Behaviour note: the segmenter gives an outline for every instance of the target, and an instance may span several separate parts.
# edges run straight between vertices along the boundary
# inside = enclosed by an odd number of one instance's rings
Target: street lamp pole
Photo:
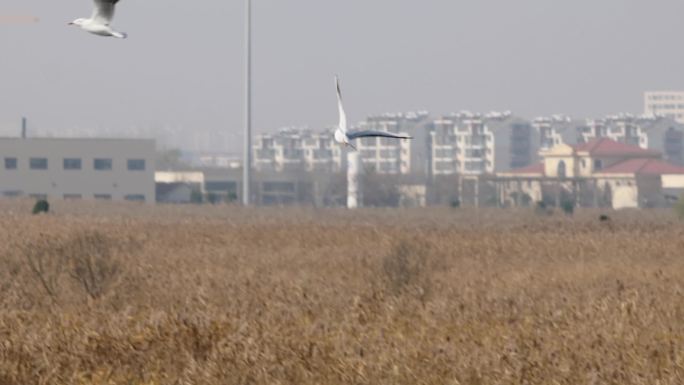
[[[250,191],[251,177],[252,155],[251,133],[252,119],[252,105],[251,75],[252,49],[251,6],[251,0],[246,0],[245,41],[245,90],[244,143],[243,166],[243,206],[250,206]]]

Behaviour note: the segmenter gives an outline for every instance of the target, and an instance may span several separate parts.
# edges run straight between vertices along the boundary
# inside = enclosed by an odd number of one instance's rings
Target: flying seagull
[[[383,137],[401,139],[412,139],[412,137],[404,135],[396,134],[384,131],[377,131],[371,130],[348,132],[347,127],[347,120],[345,111],[343,106],[340,86],[338,77],[336,75],[335,79],[339,113],[339,123],[337,128],[334,133],[334,138],[337,143],[351,147],[356,151],[356,147],[349,141],[359,138],[366,137]]]
[[[82,29],[93,34],[109,37],[114,37],[124,39],[128,36],[126,33],[116,31],[110,28],[110,22],[112,21],[115,11],[115,6],[119,0],[94,0],[95,8],[90,19],[80,18],[68,24],[78,26]]]

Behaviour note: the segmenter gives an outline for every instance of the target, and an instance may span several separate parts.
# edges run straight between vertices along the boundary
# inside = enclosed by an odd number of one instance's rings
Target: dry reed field
[[[464,209],[386,210],[245,209],[225,207],[148,207],[132,205],[58,204],[50,215],[29,216],[30,202],[0,204],[0,385],[9,384],[451,384],[684,384],[684,226],[666,212],[611,213],[611,221],[598,222],[598,212],[580,212],[574,217],[536,215],[531,211],[475,211]]]

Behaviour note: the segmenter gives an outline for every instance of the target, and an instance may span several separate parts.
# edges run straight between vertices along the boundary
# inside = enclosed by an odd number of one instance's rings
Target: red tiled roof
[[[506,174],[535,174],[544,175],[545,173],[545,167],[543,163],[538,163],[521,168],[513,169],[507,172],[504,173]]]
[[[675,174],[680,174],[684,175],[684,167],[674,165],[658,159],[648,158],[637,158],[635,159],[629,159],[596,172],[600,174],[645,174],[652,175]]]
[[[590,155],[595,156],[609,156],[632,155],[641,155],[645,156],[650,155],[659,155],[660,153],[656,151],[644,149],[640,147],[618,142],[608,138],[596,138],[598,139],[593,139],[588,142],[575,146],[575,150],[578,152],[589,152]]]

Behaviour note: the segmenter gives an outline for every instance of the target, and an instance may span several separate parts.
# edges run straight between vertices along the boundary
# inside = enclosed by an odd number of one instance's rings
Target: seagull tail
[[[113,36],[120,39],[125,39],[129,36],[125,33],[121,32],[113,32],[112,35]]]

